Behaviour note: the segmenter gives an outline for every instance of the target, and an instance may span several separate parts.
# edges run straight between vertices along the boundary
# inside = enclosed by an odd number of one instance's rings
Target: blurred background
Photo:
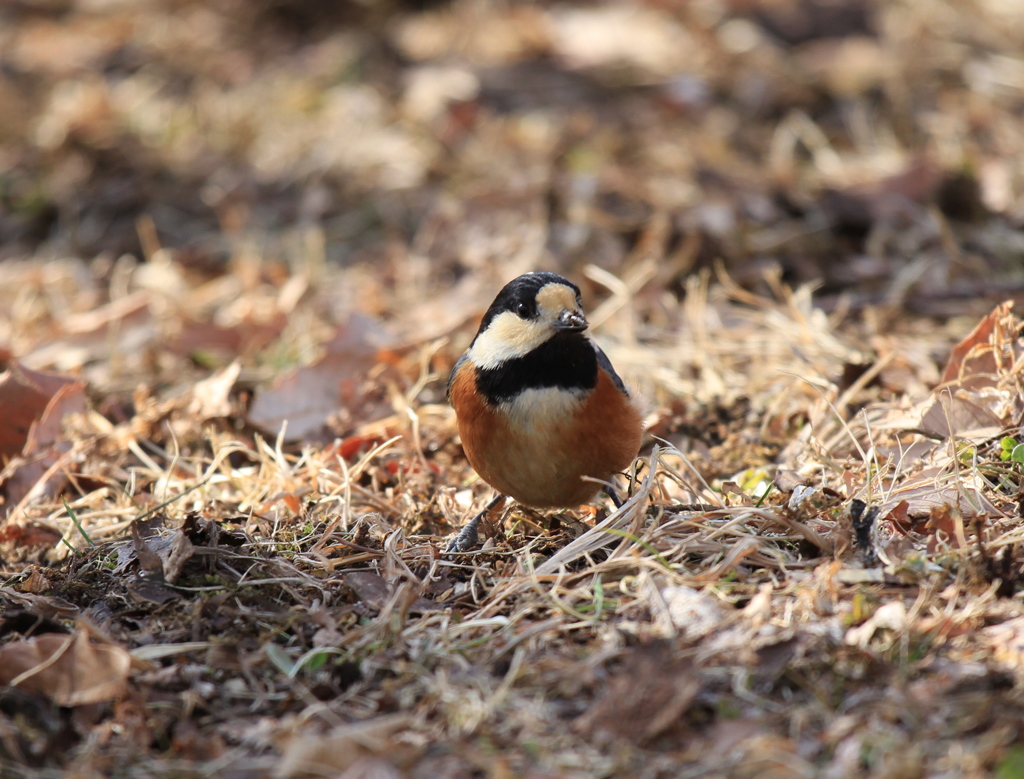
[[[5,0],[0,5],[0,258],[80,259],[103,279],[124,255],[147,261],[160,250],[191,273],[218,274],[244,254],[293,270],[321,262],[372,269],[384,294],[445,289],[474,270],[505,278],[533,266],[574,274],[587,262],[617,273],[639,255],[658,257],[661,287],[681,293],[685,275],[720,261],[740,283],[754,287],[769,269],[791,283],[821,279],[818,301],[828,309],[842,292],[854,307],[886,303],[941,317],[988,310],[980,300],[1018,293],[1024,280],[1024,122],[1024,6],[1013,0],[666,0],[595,3],[438,2],[279,0]],[[337,290],[338,307],[390,308],[371,296]]]
[[[75,375],[131,416],[130,396],[141,383],[160,393],[186,386],[241,357],[240,388],[262,389],[291,366],[321,362],[320,399],[307,425],[298,423],[313,392],[309,376],[281,389],[289,400],[258,393],[247,419],[275,435],[287,417],[291,435],[303,437],[363,392],[338,395],[339,382],[361,382],[372,397],[381,393],[380,350],[439,343],[430,367],[441,377],[469,341],[482,311],[505,281],[529,269],[553,269],[579,282],[605,347],[659,405],[680,394],[708,402],[757,393],[751,363],[742,362],[734,382],[711,383],[701,366],[709,349],[736,360],[775,360],[781,348],[741,331],[748,324],[718,303],[750,293],[781,301],[787,289],[809,285],[818,306],[847,340],[846,362],[862,366],[891,351],[893,333],[916,342],[916,391],[933,382],[949,348],[997,303],[1024,294],[1024,5],[1010,0],[716,0],[585,3],[266,0],[6,0],[0,6],[0,359]],[[614,347],[659,342],[693,346],[670,370],[656,371],[649,355]],[[430,381],[420,401],[443,403],[443,385]],[[420,371],[414,359],[398,371],[409,381]],[[913,389],[901,378],[885,385],[898,394]],[[357,410],[328,436],[369,415]]]

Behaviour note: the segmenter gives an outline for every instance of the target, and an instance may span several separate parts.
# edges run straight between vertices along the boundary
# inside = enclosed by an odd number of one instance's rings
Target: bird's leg
[[[636,468],[632,468],[628,471],[621,474],[626,478],[627,484],[627,498],[631,497],[636,478],[638,478],[637,471],[643,467],[644,461],[640,459],[640,465]],[[611,500],[617,510],[622,507],[623,501],[615,490],[610,484],[606,484],[603,491]]]
[[[455,538],[451,540],[446,548],[445,553],[452,554],[466,551],[478,544],[478,532],[481,521],[488,513],[499,509],[505,504],[506,496],[498,494],[488,503],[486,507],[471,519],[462,529]]]

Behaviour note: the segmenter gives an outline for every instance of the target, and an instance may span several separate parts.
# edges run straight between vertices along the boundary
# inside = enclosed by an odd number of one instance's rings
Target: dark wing
[[[630,394],[622,380],[616,372],[609,359],[602,349],[592,341],[591,342],[596,354],[599,366],[602,369],[608,374],[619,391],[628,398]]]
[[[468,351],[463,353],[454,366],[449,377],[446,388],[446,398],[450,404],[451,396],[451,389],[455,378],[460,369],[468,359]]]

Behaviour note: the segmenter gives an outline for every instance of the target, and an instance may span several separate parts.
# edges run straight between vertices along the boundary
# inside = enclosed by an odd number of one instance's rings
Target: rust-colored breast
[[[574,507],[590,500],[599,489],[598,485],[583,480],[584,475],[606,481],[615,473],[628,468],[640,447],[643,425],[640,410],[616,386],[603,370],[599,371],[597,384],[591,392],[573,396],[567,405],[575,410],[556,420],[538,410],[538,423],[511,416],[509,407],[490,407],[476,391],[474,366],[466,360],[451,382],[450,400],[457,413],[460,435],[468,459],[481,478],[495,489],[527,505],[543,508]]]

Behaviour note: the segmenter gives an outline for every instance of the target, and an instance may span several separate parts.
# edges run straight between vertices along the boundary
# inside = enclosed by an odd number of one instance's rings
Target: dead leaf
[[[966,538],[963,517],[954,507],[947,503],[938,506],[934,506],[930,509],[927,529],[934,533],[940,532],[944,534],[948,543],[955,548],[966,548],[968,543]]]
[[[78,616],[80,609],[75,605],[59,597],[38,595],[19,591],[6,587],[0,587],[0,595],[29,612],[45,619],[70,619]]]
[[[131,526],[131,533],[134,551],[142,572],[147,578],[154,579],[163,578],[163,565],[159,555],[148,546],[139,522],[133,522]]]
[[[20,587],[22,592],[40,595],[46,593],[52,586],[51,581],[37,569],[31,571],[28,577],[22,583]]]
[[[354,590],[360,602],[369,608],[379,612],[389,604],[394,589],[381,575],[370,572],[352,572],[344,576],[345,584]],[[408,610],[412,614],[420,614],[430,611],[435,611],[443,607],[433,601],[422,597],[414,599]]]
[[[576,720],[575,728],[597,738],[622,740],[633,743],[649,741],[667,730],[678,721],[691,705],[701,686],[699,675],[691,660],[678,654],[669,640],[658,639],[633,649],[626,657],[622,667],[605,686],[603,692],[586,713]]]
[[[1003,516],[992,502],[975,487],[962,484],[957,487],[937,487],[935,483],[935,473],[930,469],[909,479],[898,492],[894,492],[881,508],[881,512],[887,513],[901,503],[906,502],[906,514],[910,517],[924,516],[931,513],[932,509],[944,506],[955,506],[965,518]]]
[[[67,482],[62,468],[53,467],[72,449],[72,442],[63,440],[62,434],[65,417],[70,414],[80,414],[86,412],[85,383],[73,381],[59,387],[47,403],[40,417],[32,422],[22,450],[26,461],[17,468],[2,485],[9,505],[16,506],[30,495],[34,499],[44,495],[53,495],[59,492]],[[53,468],[53,474],[46,475]]]
[[[352,407],[363,401],[363,386],[368,373],[377,363],[377,350],[393,340],[374,320],[364,316],[353,316],[348,323],[340,328],[321,359],[309,366],[292,371],[277,381],[273,387],[257,393],[247,416],[251,423],[274,435],[280,432],[282,425],[287,424],[286,436],[288,440],[302,439],[321,430],[332,415],[347,407]],[[361,413],[360,418],[367,422],[374,416]]]
[[[187,720],[181,720],[175,726],[171,746],[176,758],[191,761],[205,761],[214,760],[222,756],[226,748],[224,742],[217,733],[204,733],[194,722]]]
[[[935,393],[933,402],[923,414],[919,427],[941,438],[948,438],[952,436],[969,441],[983,441],[996,436],[1006,428],[1006,422],[986,407],[978,404],[964,390],[954,393],[945,387]]]
[[[43,413],[30,429],[23,452],[28,456],[37,454],[61,442],[62,438],[64,417],[69,414],[86,412],[85,393],[86,383],[79,381],[74,381],[60,387],[49,400]]]
[[[368,572],[354,572],[344,575],[345,584],[352,588],[360,602],[372,609],[379,610],[387,604],[391,593],[391,588],[380,575]]]
[[[180,324],[178,333],[166,342],[165,347],[169,350],[188,358],[200,357],[206,360],[213,358],[218,363],[240,355],[251,354],[267,346],[280,336],[287,322],[283,315],[278,315],[267,321],[248,321],[229,326],[219,325],[213,322],[186,318]]]
[[[352,768],[365,758],[384,755],[390,757],[401,751],[393,738],[395,732],[410,725],[409,715],[399,713],[380,717],[336,728],[323,736],[296,736],[284,748],[282,757],[273,774],[276,779],[287,779],[298,776],[313,776],[336,777]]]
[[[892,522],[896,529],[905,534],[913,528],[914,523],[908,516],[909,503],[906,500],[902,500],[891,509],[886,515],[882,517],[882,521],[888,521]]]
[[[756,650],[757,664],[755,674],[758,681],[763,684],[769,684],[774,683],[788,666],[797,653],[800,642],[798,638],[792,637],[784,640],[762,646]]]
[[[844,641],[847,645],[866,648],[878,630],[889,630],[899,633],[907,627],[908,612],[902,600],[894,600],[880,606],[870,618],[860,625],[849,629],[845,636]]]
[[[658,592],[661,601],[664,605],[664,613],[671,625],[661,625],[663,635],[671,635],[676,632],[687,641],[694,642],[716,630],[726,622],[730,615],[714,597],[698,590],[682,585],[669,585],[661,588]],[[659,618],[659,624],[664,621]]]
[[[24,548],[48,546],[52,547],[60,541],[61,533],[53,528],[32,523],[7,522],[0,529],[0,543],[11,543]]]
[[[11,457],[22,452],[28,439],[33,423],[42,416],[50,402],[63,387],[81,383],[72,377],[51,372],[33,370],[12,360],[0,377],[0,457]]]
[[[181,530],[176,530],[172,536],[173,540],[167,555],[162,562],[163,575],[166,582],[172,584],[176,582],[188,560],[193,556],[195,548],[188,536]]]
[[[975,327],[973,331],[954,348],[941,376],[941,382],[945,384],[958,381],[962,382],[966,376],[980,374],[997,374],[999,364],[994,352],[1008,342],[1015,330],[1013,318],[1010,312],[1014,301],[1006,301],[995,308]]]
[[[209,377],[196,383],[192,391],[192,398],[188,405],[187,412],[195,421],[202,422],[216,418],[224,418],[230,416],[233,410],[230,400],[230,395],[241,371],[241,360],[235,360],[231,364],[215,373]]]
[[[77,706],[113,700],[125,693],[132,658],[127,651],[113,644],[91,642],[86,631],[79,629],[73,635],[49,634],[8,644],[0,649],[0,683],[42,694],[60,706]]]
[[[733,495],[737,496],[738,500],[734,502],[730,502],[730,505],[747,506],[752,506],[756,503],[735,481],[723,481],[721,487],[723,495]]]
[[[140,568],[136,575],[129,579],[127,586],[132,593],[143,600],[159,604],[164,603],[179,597],[178,593],[167,585],[165,574],[165,565],[174,543],[173,536],[154,536],[148,539],[144,537],[140,522],[136,521],[131,524],[132,550]],[[126,566],[131,560],[131,555],[124,560],[119,560],[119,565]],[[193,547],[186,537],[189,551]]]

